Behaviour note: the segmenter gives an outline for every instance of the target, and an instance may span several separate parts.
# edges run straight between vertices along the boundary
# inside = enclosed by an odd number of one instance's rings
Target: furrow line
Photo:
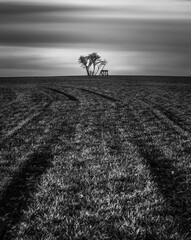
[[[37,117],[42,114],[42,112],[52,104],[52,101],[49,102],[43,105],[41,110],[40,111],[33,114],[28,117],[19,123],[18,126],[15,127],[7,133],[5,137],[1,140],[0,144],[1,144],[5,141],[13,136],[17,131],[21,129],[26,125]]]
[[[69,100],[74,101],[78,101],[79,103],[79,100],[75,97],[66,93],[56,89],[50,88],[44,88],[50,90],[57,93],[61,94],[67,97]]]
[[[140,102],[141,103],[151,110],[156,117],[160,119],[164,122],[170,126],[177,132],[180,134],[188,137],[191,138],[191,134],[182,126],[183,125],[178,123],[180,122],[177,122],[169,111],[164,109],[161,107],[159,107],[155,108],[150,105],[146,102],[142,100],[139,100]]]
[[[173,215],[175,219],[182,219],[178,222],[180,229],[179,233],[184,235],[184,231],[187,227],[188,230],[191,226],[191,222],[189,217],[185,213],[185,206],[189,206],[187,199],[190,195],[190,190],[188,186],[186,178],[186,174],[187,174],[185,169],[180,169],[176,167],[176,160],[175,156],[169,156],[165,154],[163,147],[161,142],[156,143],[155,137],[161,133],[154,133],[154,128],[147,129],[148,126],[144,125],[143,121],[141,114],[137,113],[130,106],[129,110],[132,111],[128,113],[128,119],[129,129],[131,133],[131,138],[129,139],[132,144],[137,147],[137,150],[144,160],[146,164],[150,170],[152,177],[159,189],[162,194],[169,209],[168,211],[171,216]],[[180,190],[184,189],[184,191]]]
[[[114,102],[120,101],[116,99],[106,95],[99,93],[89,90],[82,88],[76,88],[78,89],[85,92],[91,93],[106,99]]]
[[[69,141],[73,136],[76,130],[75,126],[76,124],[71,115],[71,111],[67,111],[67,109],[62,109],[64,114],[57,114],[54,123],[49,130],[43,137],[38,145],[34,147],[32,151],[25,156],[25,160],[21,162],[18,170],[13,173],[13,176],[10,181],[4,189],[1,195],[0,200],[0,224],[3,224],[2,232],[0,228],[0,239],[12,239],[13,235],[11,230],[13,226],[19,222],[24,210],[25,210],[32,200],[31,196],[35,194],[37,185],[40,180],[41,176],[46,173],[49,168],[53,167],[53,162],[55,153],[58,145],[61,144],[59,137],[63,134],[64,139]],[[75,113],[75,117],[78,118],[77,110],[79,105],[74,105],[74,108],[71,110]],[[63,115],[66,116],[65,117],[63,122]]]

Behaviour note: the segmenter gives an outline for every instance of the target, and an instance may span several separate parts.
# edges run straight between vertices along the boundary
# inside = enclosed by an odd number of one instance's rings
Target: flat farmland
[[[35,239],[64,239],[95,239],[152,240],[191,240],[191,234],[191,78],[181,77],[146,77],[136,76],[82,77],[56,77],[0,79],[0,239],[30,240]]]

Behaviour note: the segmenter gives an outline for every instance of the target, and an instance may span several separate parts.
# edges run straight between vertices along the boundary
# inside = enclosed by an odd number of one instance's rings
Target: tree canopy
[[[93,52],[86,56],[80,56],[78,60],[78,61],[81,66],[81,67],[85,68],[88,76],[94,75],[98,75],[99,74],[102,69],[103,71],[103,69],[107,63],[107,61],[106,60],[102,60],[101,58],[102,57],[97,54],[98,53]]]

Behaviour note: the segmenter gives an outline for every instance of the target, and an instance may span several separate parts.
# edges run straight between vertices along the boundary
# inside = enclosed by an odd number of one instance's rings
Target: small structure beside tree
[[[101,70],[100,73],[101,76],[108,76],[108,70]]]
[[[88,76],[99,75],[104,75],[102,76],[108,75],[108,70],[103,70],[107,62],[106,60],[102,60],[100,56],[96,53],[95,52],[85,56],[80,56],[78,60],[79,64],[81,64],[81,67],[85,68]]]

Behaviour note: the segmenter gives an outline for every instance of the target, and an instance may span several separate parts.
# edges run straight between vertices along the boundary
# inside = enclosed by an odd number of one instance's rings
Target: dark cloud
[[[109,18],[109,16],[107,19],[103,17],[105,15],[110,14],[110,16],[117,16],[117,15],[121,17],[121,12],[124,16],[128,13],[130,15],[137,15],[141,14],[142,15],[147,16],[151,13],[154,14],[158,14],[161,12],[157,10],[152,10],[152,12],[148,9],[141,7],[138,8],[134,7],[121,8],[120,6],[114,8],[111,6],[106,6],[102,7],[98,6],[97,7],[93,6],[80,5],[66,4],[58,5],[39,4],[41,3],[36,4],[31,2],[28,3],[0,2],[0,24],[4,24],[23,23],[23,22],[28,23],[38,23],[47,22],[45,23],[54,22],[82,22],[80,23],[87,22],[92,22],[96,21],[101,22],[104,18],[104,21],[108,20],[109,21],[113,20],[113,17]],[[96,15],[99,16],[95,19],[92,17]],[[99,17],[100,13],[103,15]]]
[[[32,24],[27,30],[27,25],[16,26],[10,29],[0,26],[0,45],[23,46],[34,46],[39,47],[56,46],[61,47],[67,44],[87,44],[101,45],[104,47],[112,49],[128,51],[165,51],[186,52],[191,51],[191,34],[190,21],[188,20],[175,21],[169,20],[148,20],[126,19],[118,19],[114,20],[110,19],[92,19],[88,21],[84,21],[80,19],[76,22],[60,24],[42,24],[41,30],[38,29],[39,25]]]
[[[57,12],[67,12],[90,11],[94,11],[100,8],[87,6],[76,5],[64,4],[60,5],[38,4],[34,4],[31,2],[27,3],[23,3],[5,2],[0,2],[0,16],[6,15],[5,16],[9,17],[9,15],[20,15],[25,14],[23,15],[38,13]]]
[[[191,56],[191,54],[185,52],[181,54],[179,53],[167,52],[158,51],[151,53],[142,53],[138,59],[135,59],[135,62],[138,67],[140,72],[145,72],[143,73],[148,74],[159,75],[157,74],[166,75],[185,75],[190,74]]]
[[[104,9],[87,6],[71,5],[67,4],[61,5],[56,5],[25,3],[10,3],[2,2],[0,5],[0,14],[1,18],[0,25],[0,44],[12,46],[36,46],[34,47],[62,46],[66,44],[88,44],[101,45],[111,49],[130,51],[174,51],[179,52],[191,50],[191,27],[190,29],[191,20],[147,19],[120,18],[120,15],[114,18],[110,17],[105,17],[100,13],[111,11],[112,8]],[[128,8],[129,12],[137,12],[135,8]],[[92,17],[91,11],[96,11],[97,17]],[[144,8],[138,8],[138,12],[140,11],[144,12]],[[41,28],[39,31],[39,24],[41,24]],[[123,10],[119,8],[119,12]]]
[[[10,57],[8,58],[4,57],[0,58],[0,69],[40,69],[45,68],[45,64],[43,67],[43,64],[40,62],[39,62],[37,58],[32,58],[31,55],[29,59],[29,57],[13,57],[12,55],[10,59]]]
[[[188,69],[191,64],[191,27],[190,29],[191,19],[182,19],[156,18],[150,9],[146,9],[142,7],[137,8],[135,7],[123,9],[119,7],[115,9],[111,7],[92,7],[85,5],[75,5],[65,4],[59,5],[24,3],[13,3],[0,2],[0,46],[7,46],[6,49],[13,47],[20,49],[18,52],[28,48],[45,48],[58,48],[63,49],[68,47],[70,49],[78,48],[87,49],[101,49],[106,50],[111,53],[119,52],[124,53],[136,53],[139,58],[132,60],[134,67],[137,63],[138,69],[143,69],[145,73],[161,71],[163,70],[167,73],[172,72],[173,68],[176,73],[181,69]],[[45,59],[41,59],[31,56],[20,57],[14,56],[6,57],[4,52],[4,56],[0,58],[0,69],[43,69],[47,67]],[[160,10],[154,12],[160,15]],[[137,19],[136,16],[142,16]],[[52,65],[54,69],[57,67]]]
[[[127,40],[129,41],[130,47],[139,51],[143,50],[144,51],[171,51],[180,52],[183,50],[191,50],[191,32],[190,25],[191,21],[185,20],[178,21],[166,20],[155,20],[147,21],[142,20],[138,25],[136,22],[131,25],[133,29],[130,33],[130,35],[127,34]]]
[[[64,4],[60,5],[38,4],[31,3],[31,2],[28,3],[0,2],[0,24],[13,23],[21,23],[25,22],[26,23],[49,22],[57,22],[62,21],[66,22],[71,21],[69,22],[75,21],[75,16],[78,15],[84,16],[85,13],[89,13],[97,11],[104,11],[104,9],[99,7],[96,7],[77,5]]]
[[[24,30],[15,30],[9,31],[5,30],[1,30],[0,40],[0,44],[2,45],[17,46],[30,46],[41,47],[54,46],[58,44],[71,43],[81,43],[85,42],[85,39],[81,36],[74,32],[69,32],[65,31],[61,32],[60,31],[54,32],[42,30],[43,31],[37,30],[28,30],[30,31]]]

